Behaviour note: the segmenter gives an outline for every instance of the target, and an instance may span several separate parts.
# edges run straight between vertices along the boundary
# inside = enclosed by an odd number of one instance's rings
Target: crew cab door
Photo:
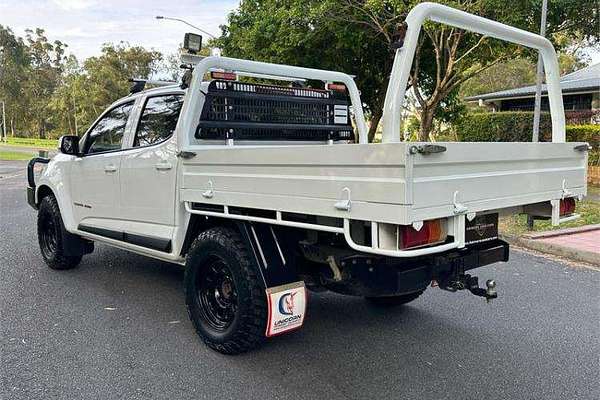
[[[83,155],[73,161],[71,172],[71,181],[74,216],[78,229],[105,236],[110,236],[109,232],[118,232],[120,223],[119,203],[121,154],[125,133],[130,123],[130,118],[134,100],[116,106],[104,113],[96,122],[84,137],[82,149]]]
[[[121,177],[120,182],[121,206],[125,234],[137,244],[157,250],[169,252],[171,239],[174,227],[176,171],[177,162],[175,130],[183,102],[183,94],[179,92],[166,94],[150,95],[143,100],[140,116],[132,136],[131,148],[124,152],[121,162]]]

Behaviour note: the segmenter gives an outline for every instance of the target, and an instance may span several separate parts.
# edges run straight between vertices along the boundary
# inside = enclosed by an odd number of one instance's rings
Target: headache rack
[[[196,139],[200,139],[276,141],[354,141],[354,134],[350,119],[349,107],[350,103],[346,94],[331,90],[289,87],[232,81],[213,80],[209,84],[199,122],[195,135]]]

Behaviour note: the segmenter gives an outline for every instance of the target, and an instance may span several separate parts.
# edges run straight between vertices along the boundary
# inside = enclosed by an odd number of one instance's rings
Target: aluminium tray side
[[[181,200],[186,201],[283,211],[346,218],[351,215],[353,219],[376,220],[399,223],[404,220],[406,205],[405,177],[406,145],[402,143],[361,145],[355,144],[270,146],[208,146],[204,149],[196,149],[197,156],[193,159],[184,161],[181,170]],[[335,203],[346,198],[345,188],[349,189],[352,206],[350,211],[336,210]],[[214,195],[208,198],[202,194],[212,186]]]

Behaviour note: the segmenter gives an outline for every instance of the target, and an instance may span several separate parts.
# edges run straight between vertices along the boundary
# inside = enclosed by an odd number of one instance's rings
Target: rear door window
[[[183,94],[169,94],[171,95],[158,96],[147,98],[136,132],[133,145],[135,147],[141,147],[148,146],[159,143],[171,137],[175,130],[183,103]]]
[[[131,113],[133,101],[118,106],[114,108],[102,117],[92,129],[89,134],[87,154],[99,153],[118,150],[122,148],[123,138],[128,119]]]

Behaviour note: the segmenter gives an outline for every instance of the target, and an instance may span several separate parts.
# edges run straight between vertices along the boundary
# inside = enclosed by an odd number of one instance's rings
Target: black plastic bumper
[[[329,281],[327,287],[334,291],[350,295],[371,296],[394,295],[414,292],[425,288],[433,281],[446,281],[452,276],[493,263],[509,261],[509,244],[501,240],[497,239],[491,241],[434,255],[405,260],[394,258],[377,258],[360,255],[345,257],[337,260],[342,273],[342,281]]]
[[[27,189],[27,201],[30,206],[35,209],[37,209],[38,208],[35,200],[35,188],[28,186]]]

